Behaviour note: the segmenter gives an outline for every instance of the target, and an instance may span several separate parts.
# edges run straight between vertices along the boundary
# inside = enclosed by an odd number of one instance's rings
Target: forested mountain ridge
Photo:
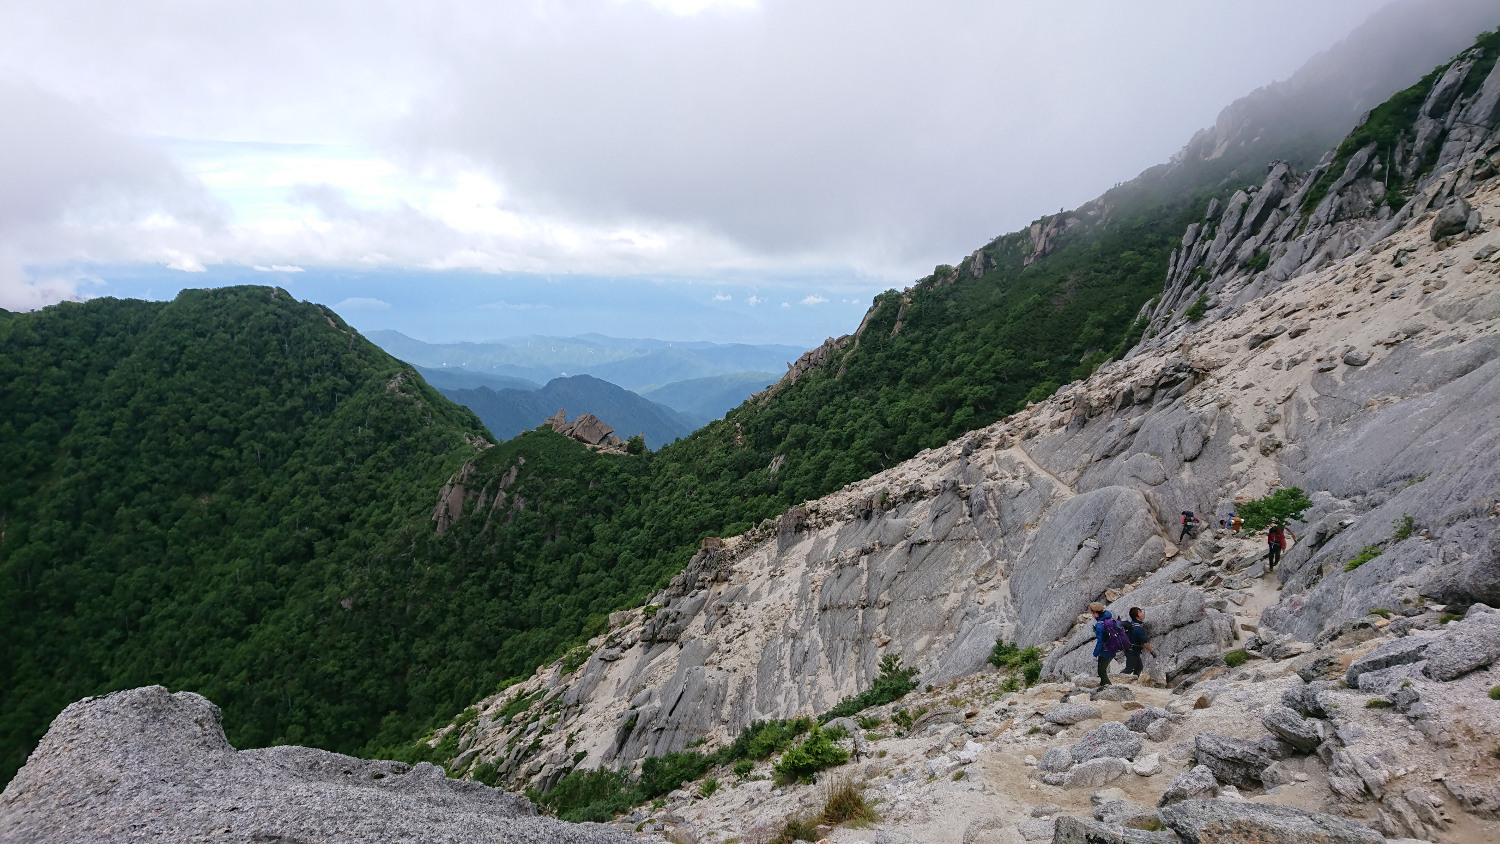
[[[423,708],[423,658],[411,648],[434,603],[431,571],[415,564],[410,547],[429,527],[432,489],[487,442],[488,434],[472,413],[445,400],[406,367],[358,335],[330,311],[268,287],[238,287],[210,291],[186,290],[169,303],[100,299],[0,317],[0,622],[0,779],[10,779],[58,709],[82,696],[151,682],[213,694],[224,710],[233,740],[242,746],[300,742],[353,751],[365,745],[389,713]]]

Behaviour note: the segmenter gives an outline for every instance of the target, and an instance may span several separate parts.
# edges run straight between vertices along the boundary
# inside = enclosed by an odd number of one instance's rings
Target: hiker
[[[1123,627],[1101,603],[1091,603],[1088,608],[1095,620],[1094,629],[1096,640],[1094,655],[1098,662],[1098,673],[1101,687],[1112,685],[1108,675],[1109,664],[1117,653],[1129,649],[1129,639]]]
[[[1130,646],[1126,651],[1126,665],[1123,673],[1132,674],[1139,678],[1143,670],[1143,665],[1141,654],[1143,649],[1152,653],[1153,657],[1158,657],[1149,642],[1149,638],[1144,627],[1144,617],[1143,610],[1138,607],[1131,607],[1128,613],[1127,632]]]
[[[1181,519],[1182,529],[1178,542],[1181,543],[1188,537],[1193,529],[1197,526],[1198,522],[1193,511],[1182,511]]]
[[[1237,533],[1243,528],[1243,519],[1232,512],[1229,514],[1228,527],[1233,533]]]
[[[1267,531],[1268,551],[1268,560],[1267,571],[1275,568],[1280,559],[1282,551],[1286,544],[1286,538],[1283,526],[1275,524]]]

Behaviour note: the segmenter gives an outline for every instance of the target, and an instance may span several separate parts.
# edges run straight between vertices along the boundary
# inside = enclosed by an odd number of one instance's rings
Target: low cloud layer
[[[149,9],[91,0],[0,7],[0,307],[31,308],[86,291],[78,265],[144,262],[189,273],[226,264],[287,273],[303,267],[393,268],[714,279],[725,273],[840,273],[862,285],[907,280],[1043,213],[1079,203],[1168,156],[1233,98],[1296,69],[1379,7],[1379,0],[1205,4],[1197,1],[903,4],[884,0],[523,0],[519,2],[172,4]],[[752,294],[733,303],[752,307],[766,301]]]

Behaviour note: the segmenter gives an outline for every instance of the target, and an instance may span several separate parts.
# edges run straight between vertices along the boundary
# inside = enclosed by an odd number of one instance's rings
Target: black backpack
[[[1144,645],[1148,640],[1143,624],[1139,622],[1132,621],[1129,622],[1127,634],[1130,641],[1131,645],[1138,648]]]

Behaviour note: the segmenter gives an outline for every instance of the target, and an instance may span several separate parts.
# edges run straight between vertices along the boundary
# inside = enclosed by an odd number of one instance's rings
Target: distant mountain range
[[[524,378],[470,371],[461,367],[444,367],[436,368],[414,365],[413,366],[431,386],[441,389],[453,390],[472,389],[480,387],[486,387],[492,390],[514,389],[519,390],[540,390],[543,384]]]
[[[468,389],[439,389],[446,397],[471,409],[497,438],[508,439],[536,427],[560,409],[566,409],[569,422],[585,413],[591,413],[611,426],[622,439],[643,433],[648,448],[656,449],[701,427],[708,420],[682,413],[593,376],[578,375],[554,379],[539,389],[495,389],[485,386]]]
[[[582,374],[593,375],[630,390],[644,391],[675,382],[743,372],[782,372],[806,350],[800,347],[784,345],[717,344],[704,341],[688,342],[618,338],[589,334],[568,338],[537,336],[503,338],[487,343],[436,344],[419,341],[391,329],[368,333],[368,338],[392,355],[414,365],[436,370],[460,367],[470,372],[524,379],[540,384],[556,378]]]
[[[774,383],[782,376],[771,372],[739,372],[680,381],[639,392],[645,398],[706,421],[720,418],[730,410],[740,405],[752,395]]]

